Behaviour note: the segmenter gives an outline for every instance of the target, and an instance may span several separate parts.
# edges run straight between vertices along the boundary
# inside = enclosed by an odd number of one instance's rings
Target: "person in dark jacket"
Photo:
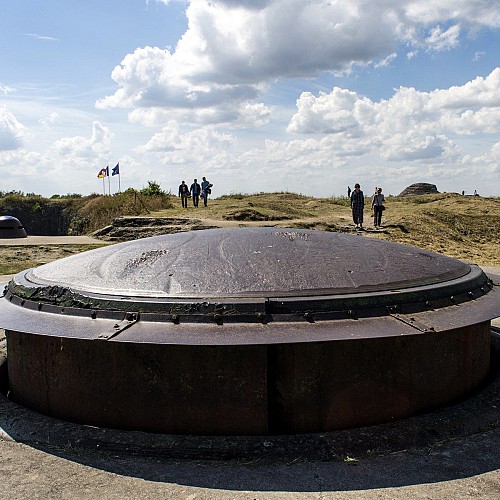
[[[194,179],[194,181],[190,188],[190,195],[192,196],[193,202],[194,207],[197,208],[199,203],[199,199],[201,191],[201,187],[199,183],[198,184],[197,179]]]
[[[356,225],[356,229],[363,229],[363,221],[364,199],[364,195],[360,188],[360,184],[356,183],[350,199],[350,205],[352,210],[353,220]]]
[[[183,208],[187,208],[187,200],[189,196],[189,189],[187,185],[184,180],[183,180],[179,186],[178,194],[181,198],[182,206]]]
[[[207,205],[208,197],[211,193],[211,187],[213,186],[205,177],[202,178],[201,189],[201,194],[204,204],[205,208]]]

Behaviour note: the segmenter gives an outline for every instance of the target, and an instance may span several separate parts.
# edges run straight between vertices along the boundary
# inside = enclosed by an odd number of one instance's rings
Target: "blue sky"
[[[121,188],[146,186],[148,180],[158,181],[164,189],[175,192],[180,181],[206,176],[214,185],[214,196],[228,193],[288,190],[316,196],[341,195],[357,181],[369,193],[376,184],[392,195],[414,182],[432,182],[441,190],[500,196],[500,3],[487,0],[340,0],[190,0],[63,1],[3,0],[0,10],[0,191],[18,190],[43,194],[103,192],[97,173],[103,167],[121,162]],[[118,188],[117,177],[111,179],[112,193]]]

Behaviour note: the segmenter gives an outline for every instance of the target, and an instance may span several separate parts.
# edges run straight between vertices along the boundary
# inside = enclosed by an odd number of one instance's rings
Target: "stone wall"
[[[50,201],[35,198],[15,199],[4,198],[0,200],[0,215],[9,215],[17,218],[26,230],[28,235],[39,235],[56,236],[60,235],[75,234],[75,231],[70,231],[71,224],[79,209],[70,201]]]

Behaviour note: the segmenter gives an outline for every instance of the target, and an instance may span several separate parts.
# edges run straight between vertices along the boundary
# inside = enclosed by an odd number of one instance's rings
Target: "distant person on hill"
[[[347,191],[347,197],[350,198],[351,194],[351,190],[350,186],[348,186]]]
[[[350,205],[352,210],[353,220],[356,225],[356,229],[363,229],[363,221],[364,199],[364,194],[360,189],[360,185],[356,182],[354,190],[351,195],[350,200]]]
[[[479,196],[479,193],[478,195],[477,190],[474,190],[474,196]]]
[[[382,188],[378,187],[375,194],[373,196],[372,200],[372,204],[374,220],[374,224],[375,228],[381,227],[382,213],[385,208],[383,204],[385,200],[384,196],[382,193]]]
[[[207,206],[208,197],[211,193],[211,188],[213,185],[208,181],[207,181],[206,177],[203,177],[202,180],[201,187],[201,191],[202,197],[204,204],[204,206]]]
[[[183,180],[179,186],[178,194],[181,198],[182,206],[183,208],[187,208],[188,199],[189,195],[189,189],[187,185],[184,180]]]
[[[192,197],[194,207],[197,208],[199,203],[199,198],[201,191],[201,187],[199,183],[198,184],[197,179],[194,179],[194,181],[190,188],[189,192]]]

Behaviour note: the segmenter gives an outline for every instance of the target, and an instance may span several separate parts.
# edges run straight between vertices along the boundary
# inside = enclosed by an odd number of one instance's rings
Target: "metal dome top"
[[[101,248],[62,259],[33,269],[26,274],[26,279],[34,285],[67,287],[82,293],[100,293],[113,296],[132,296],[136,297],[210,299],[263,297],[288,295],[305,296],[381,291],[435,284],[463,277],[470,272],[469,266],[457,260],[422,250],[393,243],[344,234],[309,230],[265,228],[240,228],[187,232],[142,239]]]
[[[82,328],[76,325],[81,317],[141,324],[120,334],[119,338],[127,341],[223,343],[285,341],[286,337],[313,339],[334,335],[377,335],[447,328],[489,320],[499,315],[498,289],[479,267],[417,248],[359,236],[311,230],[271,228],[231,228],[206,230],[166,235],[117,244],[71,256],[18,274],[9,283],[0,306],[3,317],[0,327],[74,336],[93,336],[98,329],[94,322]],[[209,324],[246,324],[245,330],[235,327],[228,336],[226,330],[211,331]],[[316,323],[316,328],[307,333],[297,330],[297,322]],[[199,325],[187,335],[177,323]],[[258,324],[275,325],[268,332],[258,328]],[[393,319],[379,330],[380,320]]]

